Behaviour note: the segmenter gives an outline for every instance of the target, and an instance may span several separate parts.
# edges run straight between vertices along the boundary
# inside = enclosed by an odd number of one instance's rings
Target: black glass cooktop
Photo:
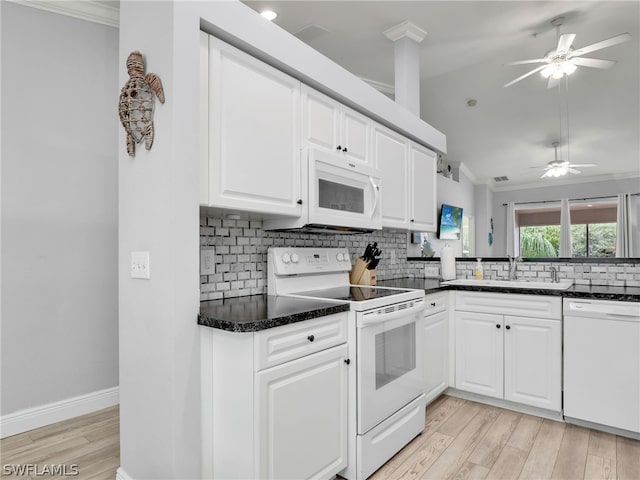
[[[349,301],[361,301],[377,299],[397,295],[411,290],[403,290],[362,286],[346,286],[344,287],[337,287],[328,289],[298,293],[298,295],[309,297],[322,298]]]

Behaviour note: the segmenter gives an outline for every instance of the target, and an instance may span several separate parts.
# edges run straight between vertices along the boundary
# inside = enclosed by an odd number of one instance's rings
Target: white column
[[[395,101],[419,117],[420,113],[420,50],[419,45],[425,37],[427,33],[409,21],[405,21],[389,29],[384,32],[385,36],[395,43],[395,59],[394,63],[395,73]]]

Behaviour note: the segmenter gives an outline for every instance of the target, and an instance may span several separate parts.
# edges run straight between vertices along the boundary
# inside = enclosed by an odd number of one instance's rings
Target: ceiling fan
[[[549,162],[545,167],[529,167],[531,168],[542,169],[546,171],[541,176],[541,178],[550,177],[558,177],[566,175],[568,173],[575,174],[579,174],[582,172],[576,169],[576,167],[582,168],[598,166],[595,164],[573,164],[568,161],[563,161],[558,159],[558,150],[559,142],[553,142],[552,145],[555,151],[555,155],[554,160]]]
[[[505,65],[514,65],[544,63],[532,70],[504,85],[504,87],[508,87],[538,72],[548,79],[548,89],[556,86],[564,75],[571,75],[579,66],[603,69],[611,68],[616,62],[615,61],[581,57],[588,53],[628,41],[632,36],[628,33],[624,33],[596,43],[577,49],[571,49],[576,34],[559,34],[559,30],[564,21],[564,17],[557,17],[550,22],[555,26],[558,39],[557,47],[551,50],[542,58],[510,62]]]

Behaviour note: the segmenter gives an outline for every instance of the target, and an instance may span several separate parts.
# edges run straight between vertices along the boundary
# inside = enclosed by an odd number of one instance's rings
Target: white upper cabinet
[[[373,148],[375,165],[380,170],[382,181],[382,217],[383,227],[400,228],[407,228],[409,223],[408,188],[409,175],[407,162],[408,148],[407,140],[402,136],[380,125],[375,125],[373,132]]]
[[[376,124],[373,129],[373,156],[375,165],[380,170],[383,181],[382,206],[383,227],[407,229],[418,231],[436,231],[436,156],[434,152],[412,142],[405,137],[383,126]]]
[[[410,229],[416,231],[427,231],[431,232],[436,231],[436,154],[430,150],[416,144],[412,143],[410,149],[410,181],[411,185],[410,206],[411,210],[410,217]]]
[[[371,163],[370,145],[371,141],[372,120],[343,105],[327,96],[305,85],[302,85],[302,143],[306,146],[323,148],[329,150],[352,160],[367,164]]]
[[[206,68],[201,68],[202,75],[208,80],[200,82],[206,90],[202,92],[204,98],[209,98],[203,108],[208,108],[208,162],[201,162],[202,174],[208,178],[208,192],[201,192],[201,201],[210,206],[255,212],[300,216],[300,147],[299,142],[300,82],[212,36],[208,36],[208,55],[201,55],[201,61],[208,61]]]

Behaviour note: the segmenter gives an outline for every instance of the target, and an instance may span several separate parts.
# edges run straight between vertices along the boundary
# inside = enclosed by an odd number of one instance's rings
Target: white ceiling
[[[316,35],[301,35],[311,46],[361,78],[393,86],[393,44],[382,32],[407,19],[429,33],[421,45],[421,116],[425,121],[446,134],[448,147],[445,163],[463,163],[475,176],[478,183],[491,183],[495,190],[640,176],[640,51],[639,47],[640,1],[410,1],[261,1],[244,1],[258,11],[268,7],[279,13],[275,23],[292,34],[312,24],[330,31]],[[560,135],[559,89],[546,89],[546,79],[536,74],[508,88],[503,85],[538,65],[503,66],[505,62],[542,57],[556,45],[556,31],[549,21],[558,16],[566,17],[560,33],[575,33],[574,49],[626,32],[632,33],[631,41],[589,54],[588,57],[616,60],[617,64],[609,71],[580,67],[570,78],[568,99],[570,162],[575,163],[597,163],[598,167],[582,169],[582,174],[540,181],[541,171],[528,167],[546,165],[554,156],[552,144]],[[506,175],[510,181],[496,184],[492,178]],[[467,107],[467,100],[477,99],[476,107]],[[559,153],[566,160],[566,145]]]

